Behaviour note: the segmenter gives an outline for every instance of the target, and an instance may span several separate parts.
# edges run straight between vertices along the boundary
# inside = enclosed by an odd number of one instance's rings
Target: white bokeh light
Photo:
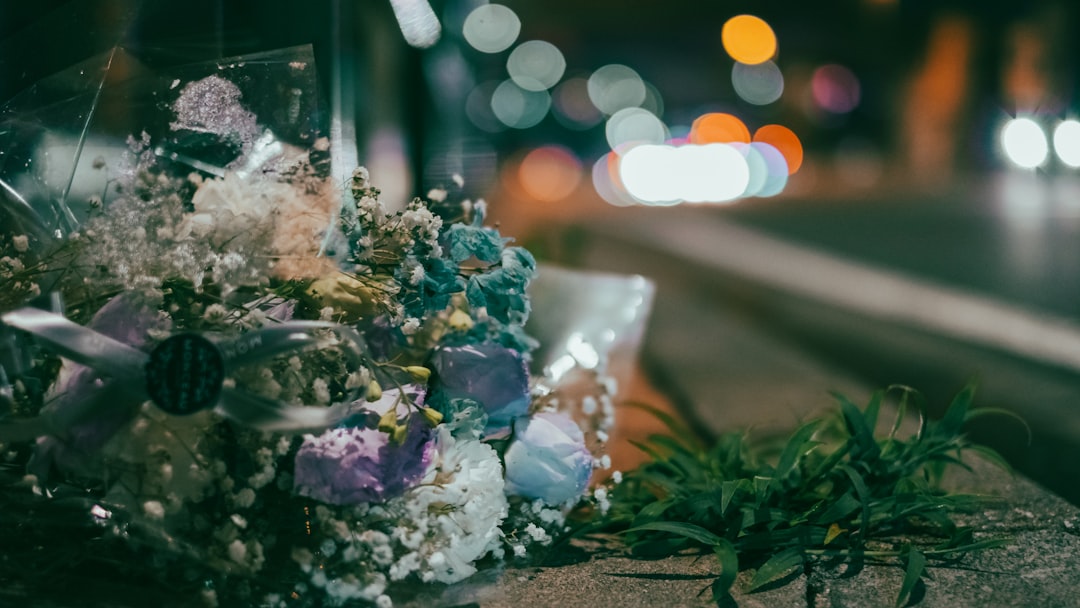
[[[512,128],[523,129],[531,127],[541,122],[549,110],[551,103],[550,97],[546,91],[530,91],[523,89],[511,80],[506,80],[499,84],[492,93],[491,104],[492,111],[499,121]]]
[[[676,148],[668,145],[640,145],[632,148],[622,155],[619,161],[619,176],[627,192],[636,199],[646,203],[668,202],[680,198],[673,193],[677,189],[673,186],[671,176],[665,175],[665,169],[675,164]]]
[[[613,152],[603,156],[592,166],[592,178],[594,189],[609,204],[620,207],[634,206],[637,202],[626,193],[622,185],[613,179],[611,167],[613,162],[617,162],[617,158]]]
[[[642,145],[633,147],[622,155],[619,167],[620,178],[628,193],[637,199],[650,204],[665,204],[674,201],[683,201],[695,203],[730,201],[740,197],[746,190],[750,180],[750,171],[746,159],[735,147],[724,144],[674,146],[667,145]]]
[[[747,162],[749,178],[745,189],[740,197],[749,197],[756,196],[762,189],[765,185],[769,171],[765,160],[758,149],[750,144],[739,142],[729,144],[736,149],[743,155]]]
[[[550,43],[538,40],[531,40],[523,43],[514,49],[507,61],[507,70],[512,79],[523,89],[531,91],[543,91],[555,86],[563,76],[566,66],[566,61],[561,51]]]
[[[610,115],[623,108],[640,106],[646,100],[647,92],[646,85],[637,72],[627,66],[616,64],[610,64],[602,67],[593,72],[588,79],[588,91],[589,97],[597,108],[604,113]]]
[[[767,61],[759,64],[749,65],[737,62],[733,65],[731,78],[734,90],[740,98],[749,103],[756,105],[766,105],[777,101],[781,96],[784,90],[784,81],[781,71],[773,61]]]
[[[670,136],[666,127],[659,118],[647,110],[635,107],[621,109],[610,117],[605,127],[605,134],[610,147],[616,149],[627,144],[661,144]]]
[[[1069,119],[1058,124],[1053,133],[1053,141],[1054,149],[1060,161],[1072,168],[1080,168],[1080,121]]]
[[[463,34],[467,42],[476,50],[486,53],[498,53],[508,48],[516,41],[521,29],[521,21],[513,10],[500,4],[486,4],[476,8],[466,17],[463,27]]]
[[[754,142],[750,145],[763,161],[766,170],[764,182],[755,195],[759,197],[773,197],[783,191],[787,184],[789,177],[789,167],[786,158],[776,147],[764,142]]]
[[[1037,168],[1046,162],[1049,152],[1049,148],[1046,136],[1039,124],[1029,118],[1015,118],[1006,123],[1001,132],[1001,141],[1002,147],[1008,159],[1019,167],[1027,169]]]

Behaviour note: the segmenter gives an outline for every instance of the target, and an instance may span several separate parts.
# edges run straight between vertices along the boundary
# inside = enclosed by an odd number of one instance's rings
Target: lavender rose
[[[331,504],[346,505],[387,500],[399,495],[419,482],[430,464],[434,454],[431,425],[421,415],[414,413],[407,421],[407,432],[401,444],[394,443],[386,432],[364,426],[346,426],[328,430],[317,436],[307,435],[296,456],[294,466],[294,488],[298,494]],[[369,405],[370,411],[348,417],[347,422],[359,423],[370,422],[395,407],[404,414],[409,406],[397,403],[399,390],[386,390],[379,401]],[[422,402],[423,394],[413,400],[418,405]]]
[[[437,375],[438,387],[447,399],[462,398],[472,399],[480,403],[489,417],[485,432],[489,435],[507,434],[513,419],[526,413],[530,404],[528,366],[519,352],[495,343],[484,343],[473,345],[440,348],[433,355],[431,364]]]
[[[518,418],[514,424],[514,436],[505,453],[505,477],[507,493],[541,500],[550,505],[556,505],[580,497],[587,488],[592,468],[592,456],[585,444],[584,435],[575,422],[564,414],[552,412],[541,412],[529,417]]]

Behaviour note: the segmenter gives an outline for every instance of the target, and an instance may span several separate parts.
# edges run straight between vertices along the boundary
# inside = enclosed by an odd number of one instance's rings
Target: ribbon
[[[309,349],[340,345],[352,368],[357,369],[362,365],[363,340],[352,328],[332,323],[311,321],[291,321],[249,332],[235,338],[216,341],[198,333],[182,333],[169,337],[147,353],[73,322],[58,314],[27,306],[1,316],[3,324],[32,334],[38,341],[67,359],[93,369],[100,374],[104,385],[92,395],[75,401],[64,408],[45,409],[36,417],[0,422],[0,441],[26,441],[44,435],[62,435],[70,429],[95,417],[109,415],[149,400],[170,415],[186,415],[212,408],[219,414],[251,427],[266,431],[315,432],[334,426],[349,413],[349,403],[361,397],[359,388],[342,402],[329,407],[294,406],[224,385],[225,380],[233,371],[280,355]]]

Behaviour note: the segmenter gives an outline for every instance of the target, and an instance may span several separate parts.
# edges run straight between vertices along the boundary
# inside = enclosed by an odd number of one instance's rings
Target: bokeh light
[[[668,138],[669,134],[667,129],[659,118],[647,110],[635,107],[619,110],[608,119],[605,129],[606,137],[610,147],[614,150],[629,144],[661,144]]]
[[[739,142],[744,143],[750,143],[751,139],[749,130],[742,120],[732,114],[722,113],[708,113],[697,118],[692,125],[688,140],[694,144],[725,143]]]
[[[1029,118],[1015,118],[1008,121],[1002,130],[1001,137],[1002,147],[1008,159],[1020,168],[1031,169],[1044,165],[1049,153],[1049,147],[1045,134],[1039,124]]]
[[[618,176],[619,158],[614,152],[610,152],[595,162],[592,169],[592,181],[594,189],[602,199],[612,205],[620,207],[634,206],[637,202],[627,194]]]
[[[1061,161],[1070,167],[1076,168],[1080,167],[1080,121],[1069,119],[1059,123],[1053,132],[1053,143],[1056,154]]]
[[[513,10],[500,4],[485,4],[476,8],[466,17],[463,27],[463,34],[467,42],[476,50],[486,53],[498,53],[508,48],[516,41],[521,29],[521,21]]]
[[[646,95],[640,106],[658,117],[663,117],[665,107],[662,95],[658,89],[652,83],[645,82]]]
[[[750,145],[760,156],[764,161],[766,173],[763,185],[754,195],[760,197],[773,197],[783,191],[787,183],[790,171],[784,155],[776,148],[768,143],[760,142],[755,142]]]
[[[736,93],[742,100],[755,105],[766,105],[777,101],[782,95],[784,88],[784,81],[781,71],[773,61],[766,61],[758,64],[752,65],[737,62],[733,65],[731,78],[733,87]]]
[[[523,89],[510,79],[499,84],[492,93],[491,102],[491,107],[494,114],[502,123],[510,127],[520,129],[528,128],[540,123],[549,110],[551,103],[550,95],[545,91],[530,91]]]
[[[582,165],[574,154],[561,146],[549,145],[532,150],[522,160],[518,168],[518,176],[522,189],[531,197],[539,201],[552,202],[564,199],[575,191],[582,177]]]
[[[795,174],[802,165],[804,153],[800,139],[792,130],[782,125],[771,124],[760,127],[753,135],[753,141],[768,144],[775,148],[784,156],[789,174]]]
[[[749,180],[749,168],[745,158],[734,146],[724,144],[674,146],[665,145],[644,145],[633,147],[620,157],[619,175],[628,193],[637,199],[647,203],[669,203],[673,201],[702,202],[726,202],[737,198],[746,190]]]
[[[758,17],[750,15],[740,15],[731,18],[724,25],[721,33],[723,48],[735,61],[750,65],[762,63],[771,59],[776,55],[777,47],[776,37],[771,27],[765,21]]]
[[[507,60],[507,70],[512,80],[523,89],[530,91],[544,91],[556,85],[563,76],[566,66],[566,61],[561,51],[550,43],[538,40],[531,40],[523,43],[514,49]]]
[[[583,77],[574,77],[566,80],[557,86],[553,92],[553,107],[555,117],[562,125],[574,130],[584,130],[599,124],[604,117],[589,98],[587,79]]]
[[[492,95],[501,82],[497,81],[488,81],[477,86],[470,92],[466,99],[465,109],[467,117],[477,128],[490,133],[502,132],[506,127],[495,115],[492,108]]]
[[[637,72],[627,66],[616,64],[609,64],[598,69],[589,77],[587,90],[591,101],[604,114],[611,115],[623,108],[640,106],[646,100],[646,87],[644,82]]]
[[[763,188],[768,177],[768,167],[765,160],[760,151],[750,144],[740,143],[732,143],[731,145],[741,153],[747,162],[749,177],[746,187],[740,197],[751,197],[757,195]]]
[[[820,108],[835,114],[843,114],[853,111],[861,101],[861,87],[858,79],[850,69],[834,63],[818,67],[811,76],[811,91],[814,101]]]

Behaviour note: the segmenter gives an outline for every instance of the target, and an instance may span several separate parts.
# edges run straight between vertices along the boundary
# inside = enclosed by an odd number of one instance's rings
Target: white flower
[[[316,378],[312,383],[312,389],[316,403],[322,405],[326,405],[330,403],[331,399],[328,382],[323,378]]]
[[[164,507],[160,501],[152,500],[144,502],[143,506],[143,512],[149,519],[160,520],[164,518],[165,512]]]
[[[12,244],[14,248],[17,252],[22,253],[28,251],[29,247],[29,241],[27,235],[17,235],[12,237]]]
[[[415,334],[420,329],[420,320],[414,317],[410,317],[405,320],[401,328],[402,333],[406,336]]]
[[[439,426],[436,437],[436,454],[421,484],[393,501],[387,507],[405,512],[402,523],[393,536],[414,551],[400,559],[391,569],[391,578],[409,574],[404,570],[419,571],[421,580],[454,583],[468,577],[476,571],[474,562],[499,547],[502,536],[500,525],[508,514],[501,463],[498,456],[491,446],[476,440],[457,440],[443,426]]]
[[[422,265],[416,264],[410,272],[409,283],[414,286],[419,285],[425,276],[425,271]]]

